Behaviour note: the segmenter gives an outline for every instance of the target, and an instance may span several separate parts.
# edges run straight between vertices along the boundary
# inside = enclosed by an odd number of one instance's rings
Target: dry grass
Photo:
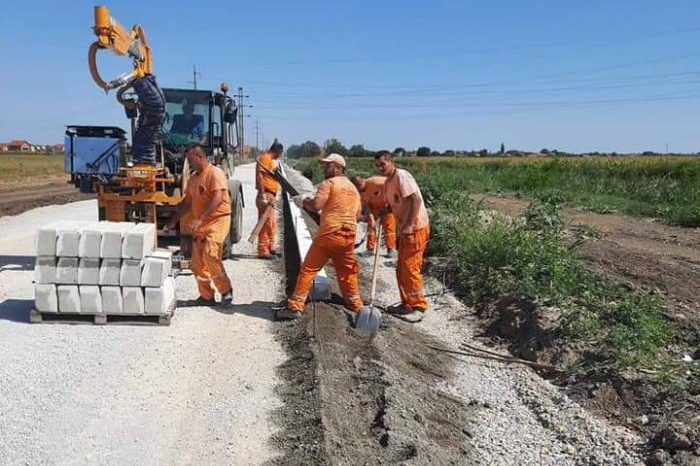
[[[8,188],[30,184],[44,184],[48,182],[61,181],[67,180],[68,178],[64,171],[64,157],[61,155],[26,154],[0,153],[0,188]]]

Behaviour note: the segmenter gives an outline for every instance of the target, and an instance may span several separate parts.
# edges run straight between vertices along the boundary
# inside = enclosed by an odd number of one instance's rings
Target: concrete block
[[[99,258],[102,238],[102,228],[98,222],[93,222],[84,227],[80,232],[79,249],[78,253],[81,258],[85,257],[88,258]]]
[[[79,257],[58,257],[56,275],[56,284],[78,285]]]
[[[57,285],[58,305],[59,313],[81,313],[81,306],[79,288],[77,285]]]
[[[36,233],[35,238],[35,256],[56,256],[57,229],[65,222],[63,221],[58,221],[39,228]]]
[[[141,281],[142,259],[123,259],[121,264],[120,277],[120,286],[136,287],[140,286]]]
[[[88,314],[102,314],[102,299],[99,286],[87,285],[89,286],[79,286],[81,312]]]
[[[122,248],[123,236],[126,231],[132,228],[134,224],[129,222],[101,222],[102,234],[102,239],[100,249],[100,258],[122,258]]]
[[[99,281],[99,285],[107,285],[118,286],[120,283],[121,263],[121,259],[111,259],[102,259],[100,264]]]
[[[55,284],[57,279],[57,258],[54,256],[37,256],[35,262],[35,283],[40,284]]]
[[[168,277],[160,288],[145,288],[145,314],[160,315],[166,313],[175,300],[175,289],[174,280],[172,277]]]
[[[79,259],[78,282],[79,285],[97,285],[99,284],[101,260],[99,258],[89,257],[84,257]]]
[[[172,252],[162,249],[157,249],[145,258],[141,278],[141,286],[148,287],[161,287],[172,270]]]
[[[154,249],[156,237],[156,228],[155,224],[149,223],[138,223],[124,233],[122,245],[122,258],[127,259],[141,259]]]
[[[106,314],[123,314],[123,302],[122,289],[118,286],[101,286],[100,290],[102,302],[102,311]]]
[[[143,314],[145,311],[144,295],[141,287],[122,287],[123,307],[123,312],[126,314]]]
[[[35,309],[40,312],[45,313],[58,313],[58,303],[56,285],[52,284],[35,284]]]
[[[79,257],[80,227],[78,224],[70,224],[66,223],[57,230],[56,255],[60,257]]]

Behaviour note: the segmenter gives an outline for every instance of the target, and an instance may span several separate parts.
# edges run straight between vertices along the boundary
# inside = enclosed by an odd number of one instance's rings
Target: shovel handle
[[[382,227],[381,223],[377,222],[376,226],[377,240],[375,246],[372,277],[371,279],[370,298],[369,306],[372,306],[374,299],[375,291],[376,287],[377,273],[377,269],[379,254],[379,245],[381,241]]]

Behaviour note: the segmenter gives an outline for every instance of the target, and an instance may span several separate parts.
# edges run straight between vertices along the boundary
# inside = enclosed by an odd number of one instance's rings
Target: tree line
[[[544,156],[564,157],[569,156],[620,156],[632,154],[619,154],[615,152],[598,152],[576,153],[544,148],[537,152],[517,150],[507,150],[502,142],[498,151],[491,151],[487,149],[473,150],[446,150],[442,152],[433,150],[425,145],[413,150],[407,150],[402,147],[396,147],[393,151],[394,156],[441,157],[521,157]],[[288,147],[286,154],[288,158],[301,158],[312,157],[317,158],[324,154],[336,153],[346,157],[373,157],[376,151],[368,150],[361,144],[355,144],[348,148],[339,140],[334,137],[325,141],[322,146],[313,141],[307,141],[301,144],[294,144]],[[695,154],[663,154],[650,151],[646,151],[642,153],[633,155],[653,156],[672,155],[697,155]]]

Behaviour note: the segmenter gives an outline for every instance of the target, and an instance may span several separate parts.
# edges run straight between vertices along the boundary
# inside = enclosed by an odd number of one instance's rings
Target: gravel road
[[[28,314],[33,302],[33,239],[36,228],[59,219],[96,219],[96,200],[39,208],[15,216],[0,218],[0,465],[69,465],[260,464],[279,455],[269,442],[276,429],[271,413],[281,406],[272,389],[279,383],[274,369],[286,359],[272,332],[270,304],[283,298],[281,265],[256,259],[253,247],[244,240],[234,248],[234,259],[225,263],[234,285],[234,306],[230,308],[179,307],[169,327],[149,326],[28,324]],[[244,238],[255,223],[253,164],[237,168],[237,177],[243,181],[247,206],[244,212]],[[177,295],[180,302],[198,296],[192,275],[177,277]]]

